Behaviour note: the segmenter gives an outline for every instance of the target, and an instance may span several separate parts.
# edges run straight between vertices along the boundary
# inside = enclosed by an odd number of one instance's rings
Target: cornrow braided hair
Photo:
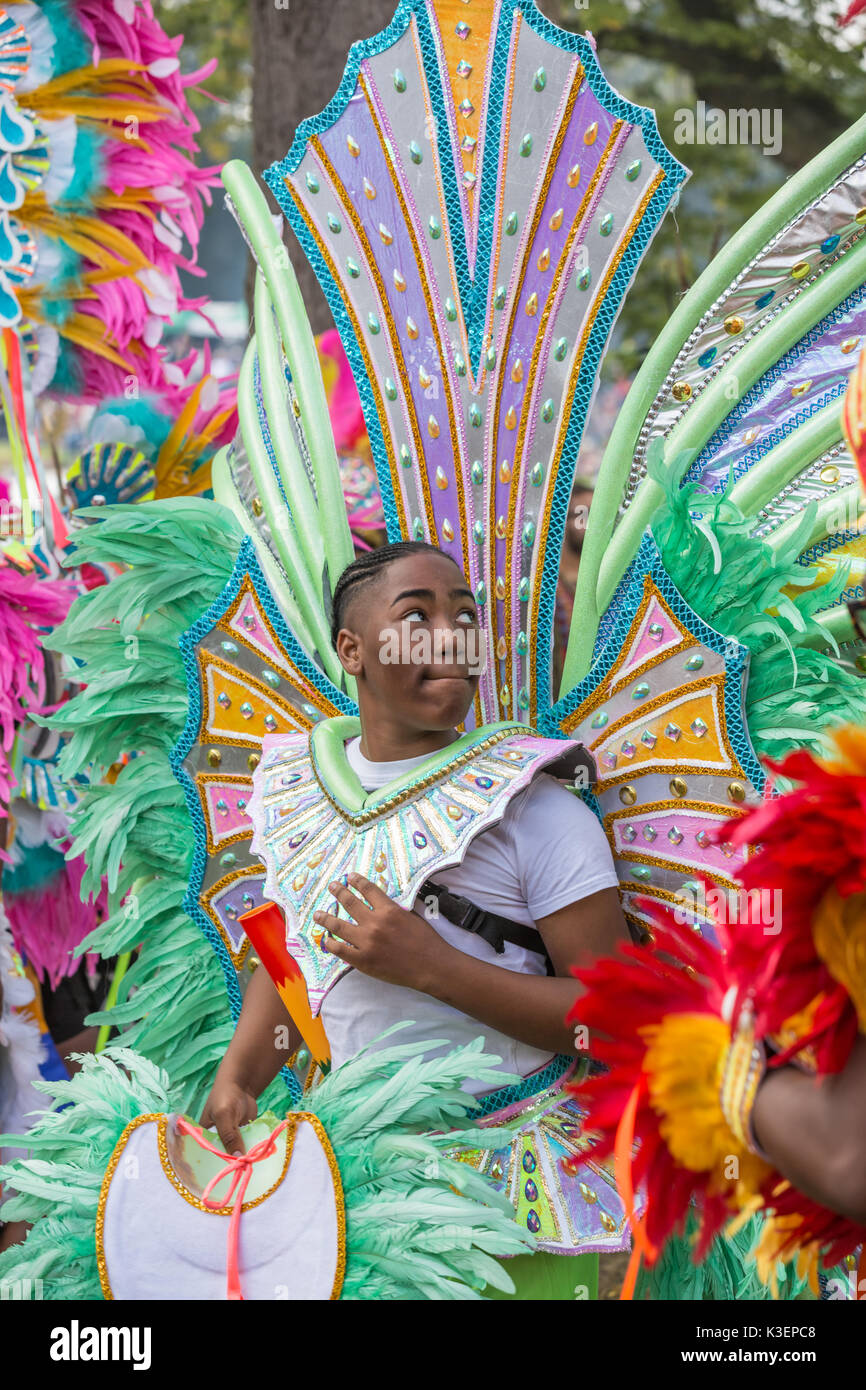
[[[333,594],[331,610],[331,643],[336,650],[337,636],[344,625],[344,619],[347,606],[359,588],[377,578],[392,563],[413,554],[431,553],[446,554],[437,547],[426,542],[414,541],[402,541],[392,543],[361,553],[340,575]]]

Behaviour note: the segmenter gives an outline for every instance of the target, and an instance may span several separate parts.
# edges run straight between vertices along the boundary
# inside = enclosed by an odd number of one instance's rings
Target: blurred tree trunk
[[[375,35],[392,20],[397,0],[277,0],[248,0],[252,37],[253,71],[252,95],[253,117],[253,170],[258,175],[274,161],[283,157],[290,148],[297,125],[305,118],[322,111],[338,88],[352,42]],[[292,233],[285,236],[315,333],[332,326],[330,311],[305,256]]]

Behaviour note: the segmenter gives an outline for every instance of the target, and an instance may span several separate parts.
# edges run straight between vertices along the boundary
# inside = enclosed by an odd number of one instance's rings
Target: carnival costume
[[[583,552],[562,690],[551,690],[552,627],[562,536],[581,440],[606,340],[641,257],[687,173],[662,145],[652,113],[617,96],[602,75],[590,39],[556,29],[528,0],[404,0],[385,32],[353,48],[342,86],[323,114],[301,125],[290,154],[265,177],[319,275],[359,388],[389,536],[438,544],[465,572],[478,604],[488,661],[459,741],[383,792],[366,796],[344,752],[357,727],[353,688],[329,643],[329,599],[353,552],[318,359],[292,271],[261,194],[244,166],[229,164],[222,178],[257,264],[254,333],[239,376],[239,436],[213,463],[214,499],[111,508],[77,538],[77,561],[135,566],[77,603],[53,644],[76,657],[84,686],[54,722],[73,733],[60,761],[67,777],[104,767],[133,746],[139,754],[109,785],[92,784],[76,817],[74,850],[86,858],[85,891],[106,878],[117,910],[87,945],[108,955],[142,946],[111,1015],[130,1051],[89,1162],[102,1173],[126,1121],[153,1110],[198,1113],[229,1039],[251,969],[261,960],[296,1013],[315,1057],[328,1064],[319,1013],[346,966],[317,948],[311,915],[334,877],[359,869],[406,907],[432,873],[456,864],[545,766],[582,777],[584,800],[600,819],[616,862],[624,913],[639,931],[701,875],[732,890],[749,854],[736,828],[765,785],[760,756],[817,744],[823,727],[859,715],[864,699],[852,636],[843,599],[862,577],[861,539],[834,524],[855,486],[837,408],[864,323],[866,119],[792,180],[732,240],[679,305],[631,388],[603,461]],[[576,1059],[558,1058],[471,1108],[475,1136],[452,1136],[451,1156],[509,1200],[518,1233],[548,1255],[625,1248],[632,1201],[593,1154],[581,1104],[566,1092]],[[40,1159],[11,1168],[15,1214],[40,1221],[19,1255],[59,1272],[47,1229],[82,1242],[73,1196],[42,1182],[94,1105],[106,1060],[72,1082],[79,1105],[38,1122],[31,1141]],[[267,1089],[261,1107],[298,1120],[357,1066],[393,1096],[400,1076],[376,1049],[336,1067],[304,1097],[296,1069]],[[730,1244],[695,1272],[707,1297],[763,1296]],[[686,909],[696,948],[715,950],[715,920],[692,896]],[[75,1255],[91,1289],[97,1260],[91,1227]],[[478,1270],[465,1270],[465,1297],[484,1288]],[[134,638],[140,658],[130,669],[125,645]]]

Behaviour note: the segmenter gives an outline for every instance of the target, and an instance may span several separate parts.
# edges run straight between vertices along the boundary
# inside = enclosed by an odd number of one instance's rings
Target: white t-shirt
[[[546,773],[540,773],[510,803],[501,822],[472,839],[460,866],[435,871],[433,879],[481,907],[533,928],[539,919],[601,890],[618,885],[608,841],[595,816],[579,798]],[[501,1070],[526,1076],[548,1063],[551,1054],[516,1041],[436,999],[407,988],[381,982],[352,969],[331,989],[322,1006],[322,1018],[331,1046],[333,1066],[342,1064],[394,1023],[412,1020],[412,1025],[383,1045],[390,1046],[425,1038],[446,1040],[449,1047],[485,1038],[485,1052],[501,1057]],[[545,974],[544,956],[506,942],[502,955],[481,938],[450,923],[441,912],[429,924],[454,947],[477,958],[520,973]],[[346,758],[366,791],[374,791],[410,771],[427,756],[384,763],[371,762],[361,754],[358,737],[346,743]],[[466,1089],[473,1093],[490,1087],[469,1083]],[[429,1056],[443,1049],[431,1047]]]

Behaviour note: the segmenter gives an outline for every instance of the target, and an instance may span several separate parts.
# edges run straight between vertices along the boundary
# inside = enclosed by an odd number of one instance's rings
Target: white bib
[[[210,1211],[201,1200],[205,1185],[227,1166],[225,1156],[208,1154],[191,1136],[177,1132],[175,1116],[143,1115],[127,1126],[116,1147],[103,1181],[96,1231],[100,1279],[106,1300],[225,1300],[227,1296],[227,1242],[232,1204]],[[297,1113],[291,1126],[276,1138],[276,1153],[255,1163],[239,1219],[237,1263],[244,1300],[327,1300],[339,1298],[345,1267],[345,1219],[342,1190],[336,1159],[321,1122],[311,1114]],[[242,1130],[247,1150],[271,1133],[273,1126],[259,1119]],[[229,1180],[225,1178],[211,1195],[211,1200],[228,1201]],[[215,1134],[205,1132],[207,1140],[218,1145]]]

